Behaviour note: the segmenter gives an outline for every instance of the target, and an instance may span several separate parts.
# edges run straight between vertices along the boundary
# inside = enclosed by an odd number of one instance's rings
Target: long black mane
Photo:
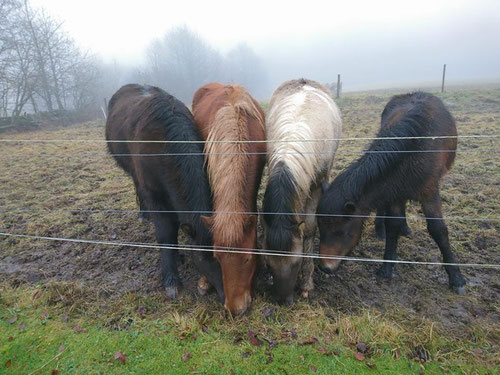
[[[279,162],[272,171],[268,182],[263,201],[263,213],[289,213],[294,212],[294,202],[297,196],[296,189],[296,182],[288,166],[282,162]],[[289,250],[292,244],[293,234],[296,230],[297,224],[293,215],[273,214],[269,215],[264,215],[264,220],[269,229],[267,232],[267,245],[270,249],[279,250]]]

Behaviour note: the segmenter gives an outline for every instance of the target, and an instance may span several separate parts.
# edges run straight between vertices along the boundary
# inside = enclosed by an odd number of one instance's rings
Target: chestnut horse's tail
[[[229,103],[221,108],[217,112],[206,141],[205,148],[208,174],[214,198],[214,209],[223,213],[215,213],[212,218],[212,229],[214,236],[214,241],[229,246],[239,241],[243,234],[245,225],[248,215],[233,212],[247,211],[247,204],[245,200],[245,187],[250,159],[250,155],[246,154],[249,149],[249,144],[244,141],[250,141],[249,120],[256,120],[264,129],[264,118],[251,97],[245,89],[235,85],[229,95]],[[239,143],[233,141],[243,141]]]

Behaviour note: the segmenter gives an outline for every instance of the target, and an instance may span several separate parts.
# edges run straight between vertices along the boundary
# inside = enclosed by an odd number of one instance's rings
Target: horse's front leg
[[[162,285],[165,290],[165,293],[167,297],[172,299],[176,297],[182,284],[177,270],[179,257],[178,250],[168,249],[163,248],[161,251],[161,269]],[[156,232],[156,238],[159,245],[166,244],[176,246],[179,225],[176,217],[172,214],[156,213],[153,216]]]
[[[302,259],[301,274],[301,296],[304,298],[308,298],[310,293],[314,288],[314,284],[312,275],[314,271],[314,263],[312,257],[306,257]],[[312,235],[308,235],[304,240],[304,255],[312,255],[314,248],[314,232],[312,232]]]
[[[405,222],[404,214],[405,202],[400,203],[394,203],[390,205],[386,211],[387,215],[384,224],[385,224],[386,238],[384,260],[396,260],[397,256],[397,242]],[[392,278],[394,262],[384,262],[378,271],[378,275],[387,278]]]

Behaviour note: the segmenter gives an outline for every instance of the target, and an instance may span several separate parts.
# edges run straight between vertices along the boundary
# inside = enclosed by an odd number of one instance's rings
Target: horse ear
[[[343,214],[348,215],[353,215],[356,209],[355,203],[351,201],[349,201],[345,203],[343,209]],[[350,219],[350,217],[345,218],[348,219]]]
[[[194,237],[194,232],[193,228],[190,224],[186,223],[182,223],[180,226],[181,230],[187,235],[191,237]]]
[[[210,231],[213,225],[213,222],[214,220],[212,216],[208,216],[202,215],[200,216],[202,220],[205,224]]]
[[[321,184],[322,194],[326,193],[330,185],[329,184],[327,181],[323,181]]]

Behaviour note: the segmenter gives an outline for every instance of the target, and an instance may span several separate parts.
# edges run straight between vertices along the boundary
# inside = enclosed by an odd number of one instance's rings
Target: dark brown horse
[[[180,226],[188,236],[190,243],[210,247],[212,243],[211,235],[199,213],[190,211],[208,211],[212,210],[210,189],[204,163],[202,141],[189,110],[178,100],[164,91],[156,87],[129,84],[119,89],[110,100],[106,128],[106,139],[110,141],[122,140],[131,141],[160,141],[159,143],[145,143],[108,142],[108,149],[115,159],[118,165],[132,177],[136,189],[137,197],[141,210],[158,211],[184,211],[165,213],[155,212],[147,214],[155,224],[157,243],[162,244],[177,244],[178,230]],[[168,297],[176,297],[181,281],[177,272],[178,254],[177,250],[161,249],[162,282]],[[220,267],[209,252],[194,252],[193,258],[198,268],[216,288],[220,298],[224,299]],[[144,154],[169,154],[160,156],[144,156]],[[181,143],[161,143],[161,141],[180,141]],[[184,141],[196,143],[182,143]]]
[[[440,99],[428,93],[418,92],[411,94],[399,95],[392,98],[382,113],[382,127],[377,137],[386,138],[373,141],[367,152],[338,176],[324,194],[318,207],[318,223],[320,231],[320,254],[325,255],[346,255],[358,242],[361,235],[363,218],[353,217],[367,215],[374,210],[385,213],[389,217],[385,219],[386,242],[384,260],[396,260],[397,242],[405,223],[405,205],[408,200],[418,201],[421,205],[426,218],[428,231],[440,248],[445,263],[458,263],[450,247],[447,228],[442,218],[439,182],[442,177],[453,165],[457,143],[455,121]],[[446,265],[450,286],[459,294],[465,294],[465,281],[458,267]],[[338,265],[341,260],[323,259],[321,263],[323,271],[332,272]],[[380,275],[387,278],[392,277],[393,263],[384,263],[379,270]],[[432,137],[434,136],[451,136],[451,138],[402,139],[399,137]]]
[[[214,249],[241,248],[255,249],[257,245],[257,216],[237,212],[256,212],[257,194],[265,161],[265,143],[248,143],[244,141],[260,141],[265,140],[264,114],[259,105],[243,87],[235,85],[224,85],[217,83],[210,83],[198,89],[193,98],[193,113],[196,124],[206,142],[205,149],[208,174],[213,194],[214,216],[204,218],[213,232]],[[255,254],[238,254],[215,252],[215,256],[221,264],[225,297],[225,307],[233,314],[240,314],[246,311],[251,301],[252,283],[257,261]]]

